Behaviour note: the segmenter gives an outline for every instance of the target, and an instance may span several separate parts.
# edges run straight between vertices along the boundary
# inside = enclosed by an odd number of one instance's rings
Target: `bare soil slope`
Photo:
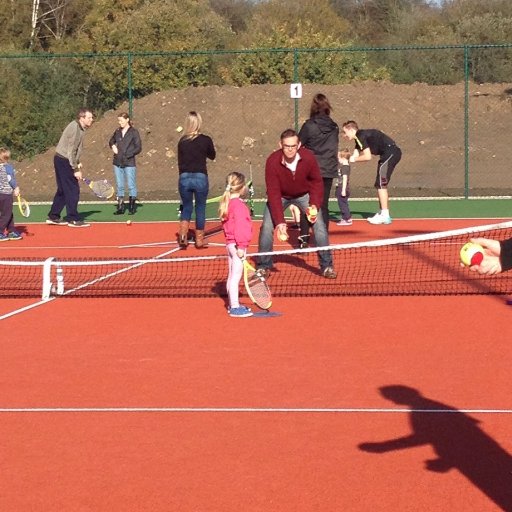
[[[159,92],[135,101],[133,107],[133,119],[142,136],[143,150],[137,161],[140,200],[177,199],[177,169],[176,148],[180,135],[178,130],[188,110],[197,110],[204,116],[204,132],[213,137],[218,153],[217,160],[209,165],[211,195],[220,195],[227,171],[238,170],[254,175],[258,196],[264,196],[263,173],[265,159],[277,146],[279,135],[284,128],[300,126],[308,116],[311,97],[319,91],[328,96],[334,108],[333,117],[340,124],[348,119],[355,119],[361,127],[379,128],[391,135],[402,148],[404,155],[392,183],[394,195],[460,195],[467,183],[474,194],[498,193],[507,196],[512,190],[510,164],[511,84],[497,84],[471,85],[468,91],[469,109],[467,118],[464,109],[466,92],[463,84],[453,86],[397,85],[386,83],[363,83],[339,86],[304,85],[302,100],[290,100],[289,85],[270,85],[239,88],[230,86],[197,88]],[[114,180],[108,139],[117,125],[117,112],[112,111],[97,120],[86,136],[83,159],[85,174],[93,178],[103,177]],[[34,159],[17,163],[20,182],[26,196],[33,200],[50,200],[55,190],[52,161],[54,148]],[[357,165],[352,176],[353,191],[359,196],[373,195],[374,163]],[[121,105],[118,112],[129,109],[127,105]],[[465,149],[466,135],[469,143],[467,153]],[[84,200],[93,198],[83,195]]]

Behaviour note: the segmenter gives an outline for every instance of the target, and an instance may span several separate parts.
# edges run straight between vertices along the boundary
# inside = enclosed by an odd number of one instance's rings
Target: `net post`
[[[49,300],[51,295],[52,290],[51,275],[51,268],[54,258],[50,257],[45,260],[43,264],[42,287],[42,300]]]

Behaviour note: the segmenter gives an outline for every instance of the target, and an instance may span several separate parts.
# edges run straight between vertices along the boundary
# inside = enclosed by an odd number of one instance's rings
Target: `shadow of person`
[[[397,404],[407,405],[410,409],[411,435],[378,442],[367,442],[359,445],[360,449],[367,452],[380,453],[430,444],[438,457],[424,462],[427,470],[442,473],[454,469],[459,471],[497,505],[506,511],[512,511],[512,456],[508,453],[494,440],[478,427],[479,421],[456,409],[445,404],[423,397],[416,389],[401,385],[389,385],[380,388],[381,394],[387,399]]]

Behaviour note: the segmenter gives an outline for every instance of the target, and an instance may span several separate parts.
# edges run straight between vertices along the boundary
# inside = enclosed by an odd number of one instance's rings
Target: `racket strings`
[[[96,182],[91,182],[90,186],[92,191],[99,197],[105,198],[107,199],[113,196],[114,192],[114,189],[111,184],[106,181],[94,181]]]
[[[253,272],[247,276],[247,280],[248,292],[249,290],[252,299],[257,306],[263,309],[268,309],[271,304],[271,295],[270,290],[265,280]]]

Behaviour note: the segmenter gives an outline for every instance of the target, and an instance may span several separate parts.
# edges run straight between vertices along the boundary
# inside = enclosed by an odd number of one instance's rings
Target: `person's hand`
[[[310,205],[306,210],[306,216],[308,220],[312,225],[316,222],[318,214],[318,210],[316,206],[317,205]]]
[[[81,180],[83,178],[81,170],[78,170],[74,172],[74,175],[77,180]]]
[[[277,233],[277,237],[280,241],[284,241],[288,240],[287,225],[286,223],[281,223],[276,227]]]
[[[245,250],[238,248],[236,250],[236,255],[241,259],[243,259],[245,256]]]
[[[341,194],[342,197],[346,197],[347,193],[346,195],[346,190],[347,189],[343,188],[342,187]]]
[[[18,197],[20,194],[20,189],[18,186],[14,188],[13,191],[14,196]]]
[[[113,153],[117,155],[118,153],[118,149],[116,144],[113,144],[111,147],[111,148],[113,152]]]
[[[340,164],[343,165],[349,165],[349,159],[345,158],[340,158],[339,161]]]
[[[481,245],[484,249],[486,255],[500,256],[501,252],[501,246],[499,241],[490,239],[482,238],[472,238],[470,241],[473,243]]]
[[[500,258],[501,250],[500,241],[483,238],[472,238],[471,242],[481,245],[484,250],[484,257],[482,261],[479,265],[474,265],[470,267],[471,271],[484,275],[494,275],[500,273],[502,269]]]

